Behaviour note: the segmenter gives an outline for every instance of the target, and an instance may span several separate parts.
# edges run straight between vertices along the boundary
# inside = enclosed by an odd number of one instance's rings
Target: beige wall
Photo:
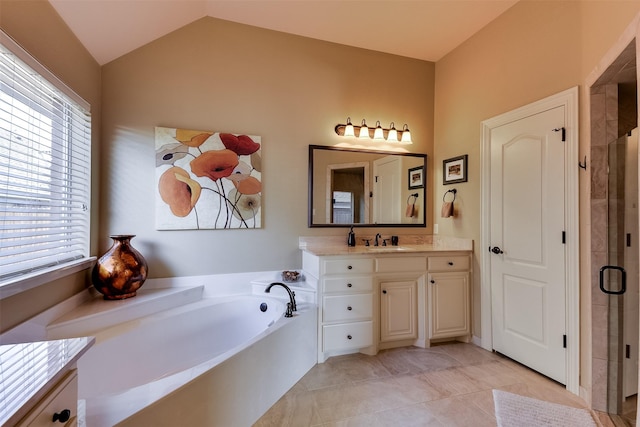
[[[588,125],[586,104],[585,79],[619,37],[640,9],[640,1],[535,1],[523,0],[437,63],[436,72],[434,174],[436,182],[435,194],[436,200],[451,186],[442,186],[442,159],[469,153],[469,182],[455,185],[459,191],[456,200],[460,215],[454,219],[435,218],[441,234],[473,238],[476,243],[474,282],[474,334],[480,335],[480,273],[481,257],[486,253],[479,247],[481,226],[480,185],[480,125],[482,121],[572,87],[580,85],[580,156],[589,155]],[[590,272],[585,263],[589,256],[586,222],[589,218],[588,174],[580,172],[580,216],[581,242],[581,299],[582,349],[588,340],[590,320]],[[590,385],[590,373],[587,368],[590,351],[582,351],[581,385]]]
[[[72,33],[47,1],[36,0],[28,1],[0,0],[0,27],[68,86],[90,103],[92,115],[93,172],[92,201],[92,227],[95,235],[99,218],[97,180],[99,170],[98,155],[101,108],[100,79],[101,68]],[[64,279],[60,279],[45,286],[25,292],[0,301],[0,332],[5,330],[78,292],[87,286],[86,271]],[[97,239],[93,238],[92,243],[92,253],[96,253]]]
[[[347,229],[308,229],[307,224],[308,144],[335,145],[345,141],[334,133],[334,126],[350,116],[355,123],[366,117],[368,123],[408,123],[415,143],[407,148],[412,152],[432,154],[434,64],[285,34],[210,18],[203,18],[110,63],[103,67],[103,112],[101,194],[101,209],[105,220],[100,222],[100,248],[105,249],[109,243],[108,235],[114,233],[137,234],[132,243],[148,258],[150,277],[160,277],[248,271],[259,271],[301,267],[301,255],[298,249],[298,237],[303,235],[347,235]],[[258,135],[262,136],[263,176],[263,229],[254,230],[156,231],[154,227],[155,170],[154,157],[154,126],[177,127]],[[419,228],[411,232],[427,233],[431,229]],[[398,229],[395,234],[410,233],[405,229]]]

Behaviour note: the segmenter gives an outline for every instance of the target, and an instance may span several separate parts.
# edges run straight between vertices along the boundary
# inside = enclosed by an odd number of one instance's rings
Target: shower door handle
[[[607,294],[616,295],[623,295],[626,291],[626,272],[624,268],[619,266],[606,265],[601,267],[599,275],[599,283],[600,289],[603,293]],[[604,272],[609,269],[613,270],[617,270],[621,272],[621,285],[620,289],[616,291],[608,289],[605,289],[604,284]]]

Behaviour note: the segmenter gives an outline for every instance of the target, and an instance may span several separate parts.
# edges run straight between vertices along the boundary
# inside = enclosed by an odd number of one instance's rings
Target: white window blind
[[[20,48],[10,43],[5,34],[0,45],[0,285],[17,276],[88,257],[90,221],[90,163],[91,121],[88,109],[66,93],[68,89],[31,58],[31,67],[23,61],[25,51],[16,51]]]

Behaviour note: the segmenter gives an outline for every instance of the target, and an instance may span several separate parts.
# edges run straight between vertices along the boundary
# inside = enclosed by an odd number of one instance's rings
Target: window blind
[[[6,35],[0,44],[0,285],[17,276],[83,258],[88,257],[90,221],[90,175],[91,119],[87,108],[65,93],[69,88],[59,88],[47,78],[23,61],[24,51],[16,53],[16,46],[8,46]]]

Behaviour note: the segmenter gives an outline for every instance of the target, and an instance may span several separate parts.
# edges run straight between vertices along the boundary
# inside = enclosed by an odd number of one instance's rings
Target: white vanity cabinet
[[[380,313],[379,315],[380,321],[378,349],[418,344],[414,341],[419,338],[419,322],[424,319],[424,314],[420,307],[419,302],[422,298],[424,285],[424,277],[426,269],[426,256],[411,256],[407,255],[395,256],[388,255],[376,257],[376,273],[377,277]]]
[[[429,317],[428,338],[432,340],[446,338],[458,338],[469,341],[471,332],[470,305],[470,255],[450,255],[448,256],[428,256],[428,298],[427,296]]]
[[[69,427],[77,426],[80,422],[78,418],[78,380],[77,361],[95,342],[93,336],[67,339],[0,345],[0,401],[0,425],[26,427],[54,426],[63,425]]]
[[[306,275],[313,276],[318,282],[318,362],[322,363],[330,356],[359,352],[367,354],[375,354],[382,349],[406,346],[430,347],[431,341],[454,339],[469,341],[471,331],[470,300],[471,257],[472,248],[470,240],[465,249],[442,250],[434,245],[425,245],[412,248],[357,247],[353,249],[340,246],[318,247],[315,251],[307,246],[303,248],[303,269]]]
[[[319,273],[318,282],[319,296],[318,294],[319,311],[318,334],[319,338],[318,361],[323,362],[328,356],[359,351],[371,353],[374,344],[373,329],[374,317],[373,287],[374,259],[370,257],[326,257],[304,256],[303,261],[305,271],[315,271]]]
[[[78,425],[77,412],[78,397],[77,370],[72,369],[62,378],[30,412],[26,417],[17,424],[17,427],[35,427],[54,426],[61,425],[67,427],[74,427]]]
[[[417,281],[413,280],[406,281],[386,281],[380,282],[380,343],[386,343],[400,340],[415,339],[418,337],[418,299],[417,294],[418,288]]]

